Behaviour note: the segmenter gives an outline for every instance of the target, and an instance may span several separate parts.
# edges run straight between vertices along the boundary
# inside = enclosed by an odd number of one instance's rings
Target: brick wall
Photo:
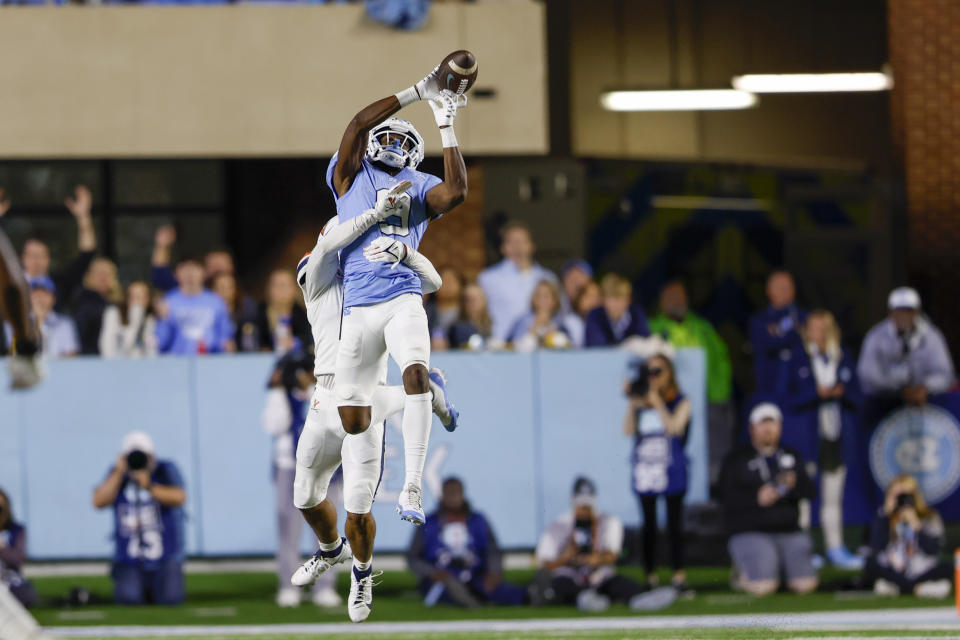
[[[890,61],[894,71],[895,85],[891,98],[893,134],[905,174],[908,211],[908,252],[907,263],[910,283],[920,288],[926,310],[945,333],[953,351],[960,347],[960,307],[955,299],[960,286],[960,3],[956,0],[889,0],[888,9]]]
[[[478,166],[468,167],[468,198],[450,214],[431,224],[419,248],[434,264],[437,268],[452,267],[459,271],[470,281],[485,267],[483,215],[483,168]]]

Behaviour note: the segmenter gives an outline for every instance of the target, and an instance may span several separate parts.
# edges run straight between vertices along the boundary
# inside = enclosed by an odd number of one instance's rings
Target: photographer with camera
[[[645,593],[643,587],[629,577],[618,575],[615,564],[622,551],[623,526],[618,517],[598,511],[596,501],[596,487],[590,479],[580,476],[574,483],[572,499],[573,510],[555,519],[541,535],[534,554],[540,569],[530,590],[535,604],[575,604],[582,610],[596,611],[607,609],[612,601],[626,603],[633,609],[653,609],[668,606],[676,597],[676,590],[666,588]]]
[[[145,432],[133,431],[124,438],[120,455],[104,481],[93,493],[93,504],[97,509],[113,507],[115,548],[112,571],[116,603],[121,604],[178,604],[184,600],[183,566],[185,547],[182,506],[187,499],[180,473],[172,462],[155,458],[153,440]]]
[[[945,532],[943,522],[937,511],[928,507],[913,476],[902,474],[895,477],[887,489],[883,506],[871,526],[871,546],[873,553],[867,561],[864,571],[864,582],[873,582],[875,592],[882,595],[912,594],[930,598],[945,598],[951,593],[951,581],[954,571],[950,563],[941,561],[940,554],[944,545]]]
[[[728,550],[733,562],[732,586],[757,596],[772,594],[779,588],[781,574],[785,574],[787,587],[795,593],[807,593],[817,588],[818,580],[812,561],[812,542],[808,533],[801,530],[799,520],[799,501],[815,497],[815,487],[807,474],[805,461],[793,449],[781,445],[782,413],[773,403],[762,403],[754,407],[749,416],[750,442],[729,454],[723,463],[718,488],[729,533]]]
[[[665,498],[667,513],[667,526],[671,547],[671,563],[674,571],[673,586],[682,591],[686,589],[684,561],[683,502],[687,487],[687,462],[684,449],[691,420],[691,401],[679,390],[672,361],[666,356],[658,354],[636,365],[636,374],[625,390],[629,401],[623,424],[623,434],[634,438],[632,461],[632,487],[638,498],[643,516],[643,545],[644,563],[648,586],[656,586],[655,563],[658,532],[657,519],[657,501],[660,496]]]

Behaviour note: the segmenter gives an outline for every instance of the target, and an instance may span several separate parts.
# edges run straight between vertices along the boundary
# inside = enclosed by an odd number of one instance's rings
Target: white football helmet
[[[411,122],[397,118],[389,118],[369,131],[366,155],[370,161],[379,161],[391,167],[416,169],[424,157],[424,140]],[[390,144],[386,145],[380,140],[389,136]]]

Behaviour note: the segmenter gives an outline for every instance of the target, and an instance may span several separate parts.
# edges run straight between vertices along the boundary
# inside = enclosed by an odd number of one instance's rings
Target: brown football
[[[478,65],[475,56],[467,50],[458,50],[446,56],[440,64],[437,72],[440,88],[449,90],[457,94],[463,94],[471,88],[478,76]]]

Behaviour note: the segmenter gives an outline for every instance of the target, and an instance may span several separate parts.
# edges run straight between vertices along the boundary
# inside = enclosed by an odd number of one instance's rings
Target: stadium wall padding
[[[0,58],[17,63],[0,67],[0,84],[6,88],[0,102],[0,153],[7,158],[114,157],[331,156],[352,116],[368,104],[412,85],[435,67],[450,52],[464,47],[474,52],[479,63],[477,89],[492,89],[490,97],[472,95],[466,113],[457,120],[457,135],[465,154],[540,154],[548,151],[544,4],[529,0],[504,3],[433,4],[427,24],[415,31],[394,30],[367,17],[362,3],[319,5],[140,6],[62,7],[5,7],[0,27]],[[398,116],[411,120],[425,136],[428,152],[439,156],[442,150],[431,111],[424,102],[403,110]]]
[[[0,360],[0,485],[10,493],[15,517],[28,525],[29,556],[40,559],[105,558],[111,554],[112,513],[93,509],[92,492],[117,458],[122,438],[129,430],[142,429],[154,436],[159,457],[176,461],[186,482],[188,554],[196,556],[253,555],[272,554],[275,547],[275,520],[271,476],[272,442],[261,426],[266,380],[274,359],[268,354],[137,360],[70,359],[49,362],[49,378],[31,392],[7,391],[6,363]],[[507,548],[533,548],[543,525],[569,507],[569,494],[575,476],[588,475],[598,484],[600,506],[630,524],[639,522],[637,505],[630,489],[630,440],[620,434],[625,405],[622,390],[631,356],[619,350],[488,354],[438,353],[431,359],[448,373],[450,394],[462,413],[461,427],[451,435],[435,419],[424,477],[426,509],[434,508],[442,478],[453,474],[464,480],[469,501],[491,518],[501,544]],[[704,361],[700,349],[684,349],[676,357],[679,384],[693,400],[693,422],[687,447],[692,473],[688,502],[707,500]],[[374,512],[378,522],[377,550],[400,551],[407,546],[413,528],[398,519],[393,508],[404,477],[399,415],[388,422],[384,473]],[[303,549],[312,551],[305,526]],[[390,380],[400,380],[394,367]]]

